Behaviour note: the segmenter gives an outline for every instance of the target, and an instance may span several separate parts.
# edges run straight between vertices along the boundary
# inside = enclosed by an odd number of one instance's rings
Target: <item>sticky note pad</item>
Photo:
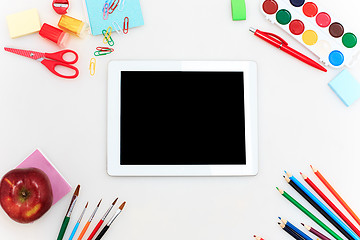
[[[235,21],[244,20],[246,20],[246,7],[245,0],[231,0],[232,15],[232,19]]]
[[[9,15],[6,17],[9,31],[10,35],[11,38],[15,38],[23,36],[34,33],[39,32],[41,27],[39,15],[37,9],[32,9],[28,10]]]
[[[49,178],[52,187],[53,195],[53,205],[57,202],[68,193],[71,191],[71,187],[67,182],[62,176],[50,162],[39,150],[35,150],[34,152],[15,168],[37,168],[41,170],[46,173]]]
[[[343,102],[346,106],[350,106],[353,103],[359,98],[360,98],[360,83],[351,75],[349,71],[345,69],[339,74],[328,84],[330,87],[337,95]]]

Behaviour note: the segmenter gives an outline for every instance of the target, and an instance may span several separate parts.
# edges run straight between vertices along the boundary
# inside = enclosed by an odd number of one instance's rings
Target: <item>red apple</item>
[[[49,210],[52,205],[53,199],[53,195],[50,181],[47,175],[42,170],[35,168],[20,168],[9,171],[1,180],[0,185],[0,202],[2,207],[9,217],[15,221],[21,223],[29,223],[38,219]]]

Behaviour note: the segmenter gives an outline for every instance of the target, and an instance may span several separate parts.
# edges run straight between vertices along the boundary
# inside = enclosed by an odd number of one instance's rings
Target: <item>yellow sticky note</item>
[[[11,38],[15,38],[27,35],[32,33],[39,32],[41,28],[40,19],[37,9],[31,9],[29,10],[28,10],[9,15],[6,17],[10,35]]]

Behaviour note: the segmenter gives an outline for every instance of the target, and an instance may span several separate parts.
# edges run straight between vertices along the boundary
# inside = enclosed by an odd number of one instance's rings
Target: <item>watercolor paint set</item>
[[[261,0],[261,10],[267,19],[280,27],[312,52],[319,57],[321,62],[328,66],[339,68],[346,66],[350,68],[356,60],[357,55],[360,49],[359,44],[357,40],[357,36],[346,27],[343,24],[340,20],[313,1],[299,0]]]

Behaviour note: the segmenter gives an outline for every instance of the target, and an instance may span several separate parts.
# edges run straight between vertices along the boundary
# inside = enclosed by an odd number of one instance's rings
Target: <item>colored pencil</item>
[[[301,237],[306,240],[312,240],[312,238],[311,238],[295,226],[291,223],[285,219],[279,217],[279,218],[285,225],[289,226],[290,230],[291,228],[293,232],[294,232]]]
[[[334,226],[347,238],[349,239],[360,240],[359,236],[358,236],[328,208],[315,196],[303,185],[293,176],[289,173],[286,173],[293,184],[289,184],[301,195],[316,209]],[[298,188],[294,187],[297,186]]]
[[[264,239],[255,235],[254,234],[254,238],[257,240],[264,240]]]
[[[329,198],[311,181],[305,174],[301,173],[300,173],[303,178],[314,191],[331,207],[346,224],[359,236],[360,236],[360,232],[352,222],[337,208],[335,204],[331,202]]]
[[[88,228],[96,213],[100,205],[102,200],[100,200],[98,204],[94,210],[92,214],[87,222],[84,227],[77,240],[81,240],[86,232]]]
[[[104,227],[96,238],[95,240],[100,240],[104,235],[116,218],[122,211],[126,203],[127,202],[123,202],[120,206],[119,208],[113,216],[109,221],[105,227]]]
[[[318,237],[322,240],[331,240],[331,239],[327,237],[315,229],[309,226],[302,223],[301,223],[308,231],[312,233]]]
[[[281,189],[277,188],[277,189],[280,193],[283,196],[288,200],[306,215],[310,218],[337,240],[344,240],[326,225],[308,210],[304,207],[287,193],[287,192]]]
[[[80,223],[87,208],[88,204],[88,202],[87,202],[85,207],[80,216],[71,234],[69,238],[69,240],[72,240],[78,228]]]
[[[70,205],[66,213],[65,217],[63,221],[58,235],[57,240],[62,240],[66,231],[66,229],[68,225],[70,220],[71,214],[75,205],[79,194],[80,186],[81,185],[78,185],[73,195],[71,200]]]
[[[298,235],[293,231],[286,225],[283,223],[278,223],[282,229],[288,233],[290,235],[297,240],[304,240],[304,238],[303,238]]]
[[[335,190],[328,182],[318,170],[314,167],[310,165],[314,173],[327,188],[341,204],[354,219],[360,226],[360,219],[341,197]]]
[[[116,203],[118,199],[117,197],[109,208],[105,213],[104,215],[100,220],[90,235],[87,240],[91,240],[95,235],[98,230],[103,223],[107,216],[109,214],[113,207]]]

